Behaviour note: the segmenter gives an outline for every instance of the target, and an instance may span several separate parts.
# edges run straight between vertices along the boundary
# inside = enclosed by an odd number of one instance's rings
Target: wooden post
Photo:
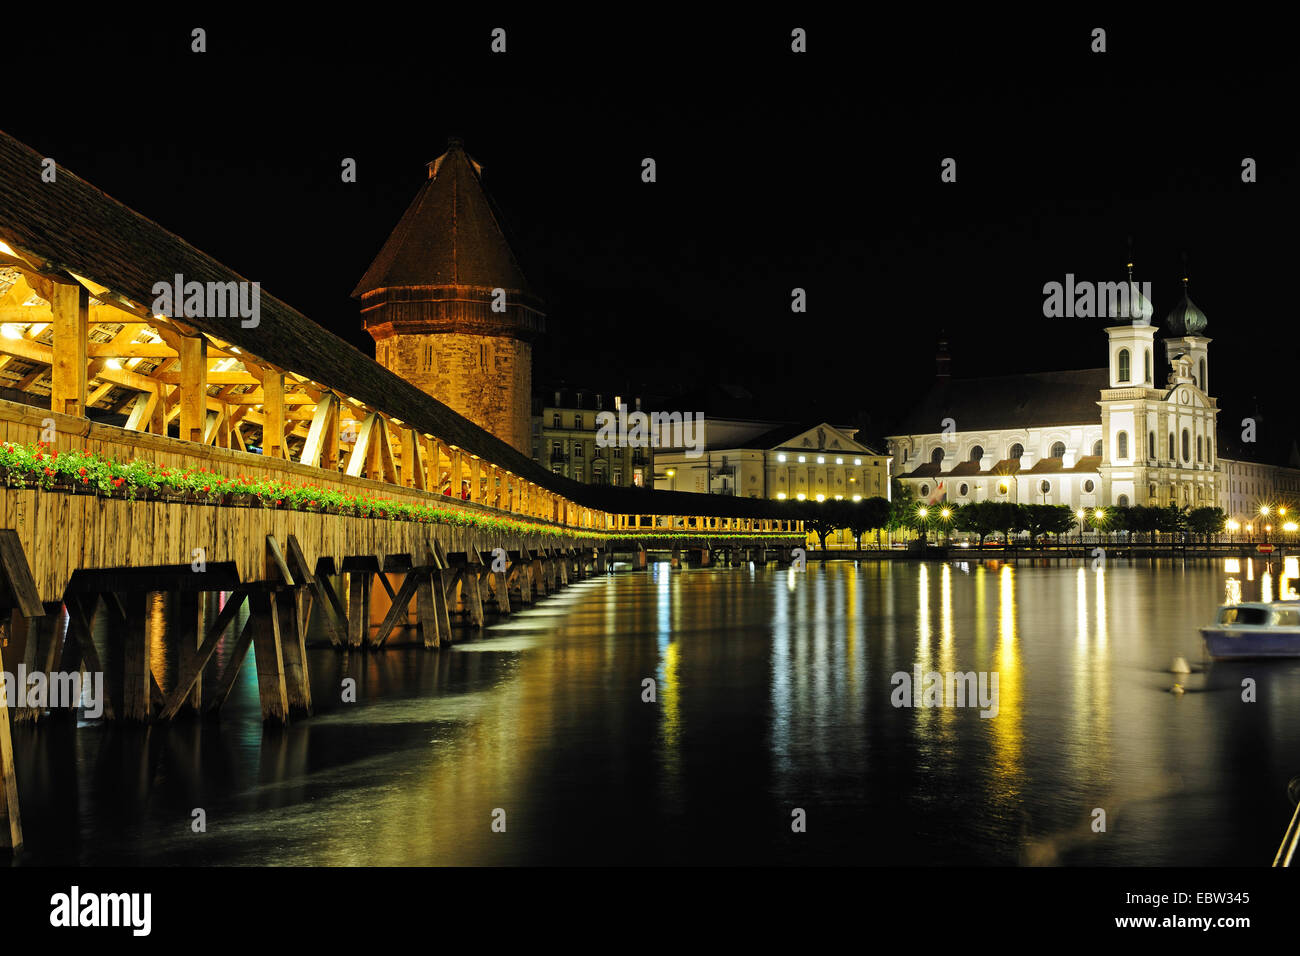
[[[349,624],[348,635],[348,644],[352,647],[360,647],[369,634],[371,571],[352,570],[348,572],[349,582],[348,617]]]
[[[472,457],[470,464],[470,499],[476,502],[482,502],[482,495],[480,479],[480,472],[481,460],[476,457]]]
[[[135,722],[148,722],[151,717],[151,676],[150,644],[144,616],[144,597],[139,594],[128,594],[121,599],[126,602],[126,616],[121,626],[123,669],[123,719]]]
[[[207,402],[207,340],[201,336],[184,336],[179,340],[180,378],[180,439],[203,444],[206,432]],[[266,415],[269,425],[270,407],[268,403]],[[264,436],[264,445],[268,442]]]
[[[84,418],[86,408],[89,323],[89,292],[80,282],[71,284],[55,282],[52,286],[53,363],[51,369],[51,411]]]
[[[253,640],[263,721],[284,724],[288,721],[289,710],[287,689],[285,680],[279,616],[277,612],[277,594],[269,589],[258,589],[251,594],[251,622],[253,626]]]
[[[311,716],[313,710],[305,651],[305,622],[301,620],[301,609],[298,596],[307,592],[305,586],[292,589],[273,592],[277,616],[287,710],[289,716]]]
[[[23,841],[9,714],[9,704],[5,689],[7,682],[0,681],[0,848],[15,851],[21,848]],[[8,621],[0,622],[0,649],[7,638]],[[5,668],[2,648],[0,651],[0,673],[4,673]]]

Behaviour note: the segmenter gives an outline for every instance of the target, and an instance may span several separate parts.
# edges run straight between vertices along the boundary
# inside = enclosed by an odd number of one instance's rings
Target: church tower
[[[531,452],[532,345],[545,329],[543,305],[532,292],[508,244],[481,181],[482,167],[466,153],[460,140],[452,138],[445,152],[428,165],[428,178],[352,294],[360,300],[364,325],[376,341],[376,361],[528,456]]]

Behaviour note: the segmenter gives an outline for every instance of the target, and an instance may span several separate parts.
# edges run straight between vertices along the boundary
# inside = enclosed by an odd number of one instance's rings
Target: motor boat
[[[1276,601],[1272,602],[1247,602],[1224,605],[1219,610],[1215,624],[1200,628],[1207,652],[1212,660],[1225,660],[1300,657],[1300,601]]]

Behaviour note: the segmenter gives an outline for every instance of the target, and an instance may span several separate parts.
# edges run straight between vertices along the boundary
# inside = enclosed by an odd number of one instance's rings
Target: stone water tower
[[[545,316],[508,244],[481,181],[482,167],[466,153],[460,140],[452,138],[445,152],[428,165],[429,176],[352,295],[360,300],[364,325],[376,341],[376,359],[384,366],[525,454],[531,455],[532,345],[544,330]]]

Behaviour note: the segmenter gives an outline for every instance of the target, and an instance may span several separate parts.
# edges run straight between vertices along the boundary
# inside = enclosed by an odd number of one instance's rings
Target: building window
[[[940,465],[944,457],[944,453],[942,448],[935,448],[931,455],[931,462]]]
[[[1083,484],[1083,490],[1085,493],[1089,493],[1093,492],[1095,486],[1093,480],[1086,480]]]
[[[1203,462],[1203,440],[1202,436],[1197,436],[1197,462]]]
[[[1202,358],[1199,363],[1199,367],[1200,375],[1198,384],[1201,390],[1208,393],[1208,385],[1206,375],[1206,362],[1204,358]]]
[[[1181,435],[1181,444],[1182,458],[1185,464],[1190,462],[1190,435],[1188,429],[1183,429]]]
[[[1117,503],[1118,507],[1125,508],[1129,507],[1129,499],[1127,495],[1122,494],[1118,496]]]
[[[562,427],[560,414],[557,413],[553,415],[553,428],[559,429]]]
[[[1102,457],[1104,453],[1103,444],[1102,440],[1098,440],[1094,443],[1093,450],[1093,456],[1098,457]]]
[[[1151,353],[1149,349],[1144,350],[1144,381],[1147,385],[1152,383],[1152,376]]]
[[[968,485],[964,483],[959,486],[959,496],[965,497],[968,493]]]
[[[489,359],[489,346],[486,344],[481,344],[479,350],[479,361],[480,367],[485,369],[488,367]]]
[[[613,472],[613,484],[621,486],[622,482],[622,474],[620,469],[614,469]]]
[[[904,447],[902,454],[902,460],[903,464],[906,464],[908,460],[908,450]]]
[[[1120,431],[1117,437],[1117,455],[1119,459],[1128,459],[1128,436],[1126,432]]]
[[[1213,458],[1212,453],[1212,439],[1206,437],[1206,457],[1208,463],[1212,463]]]
[[[929,486],[923,483],[920,488],[920,495],[923,497],[927,497],[929,494]]]
[[[623,451],[622,447],[616,446],[613,450],[613,457],[616,459],[621,459],[623,456]]]
[[[1051,446],[1049,458],[1064,458],[1066,447],[1064,443],[1058,441]]]
[[[574,442],[574,458],[580,458],[584,457],[584,445],[580,442]]]
[[[581,482],[584,480],[583,473],[583,469],[580,467],[576,467],[574,473],[574,479],[579,482]]]
[[[1008,458],[1015,461],[1019,461],[1023,455],[1023,446],[1019,443],[1014,443],[1009,450]]]
[[[1045,495],[1050,492],[1051,488],[1050,482],[1046,480],[1040,481],[1040,491]]]
[[[1148,457],[1153,460],[1157,458],[1156,443],[1156,439],[1154,431],[1150,431],[1149,434],[1149,444]]]
[[[969,461],[978,464],[984,455],[984,451],[982,447],[977,445],[971,449]]]
[[[1121,349],[1118,354],[1118,381],[1121,383],[1126,383],[1130,381],[1131,372],[1130,365],[1130,352],[1126,349]]]
[[[1175,438],[1173,433],[1170,432],[1168,442],[1168,458],[1170,462],[1174,462],[1176,460],[1175,449]]]

